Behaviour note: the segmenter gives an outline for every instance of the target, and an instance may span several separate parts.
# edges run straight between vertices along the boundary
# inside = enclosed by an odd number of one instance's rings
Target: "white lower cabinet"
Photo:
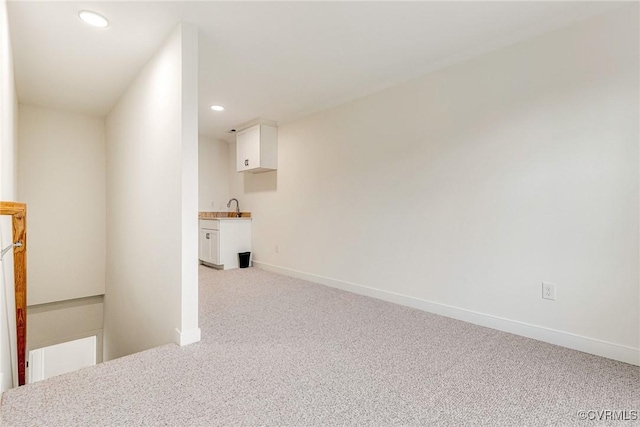
[[[213,220],[200,220],[199,241],[199,259],[202,264],[208,265],[213,267],[227,270],[239,267],[239,261],[238,254],[244,252],[251,252],[251,218],[224,218]]]

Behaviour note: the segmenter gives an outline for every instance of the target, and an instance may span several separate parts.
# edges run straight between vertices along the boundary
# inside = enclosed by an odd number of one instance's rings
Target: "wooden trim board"
[[[22,242],[21,246],[13,247],[14,263],[15,295],[17,339],[17,355],[18,377],[18,385],[25,385],[27,315],[26,311],[27,301],[26,260],[27,241],[26,230],[26,204],[14,202],[0,202],[0,215],[12,215],[12,243],[18,242]]]

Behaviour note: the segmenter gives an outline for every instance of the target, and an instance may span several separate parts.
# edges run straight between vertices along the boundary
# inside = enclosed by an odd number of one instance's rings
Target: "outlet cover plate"
[[[555,301],[556,299],[556,285],[553,283],[546,282],[542,282],[542,298]]]

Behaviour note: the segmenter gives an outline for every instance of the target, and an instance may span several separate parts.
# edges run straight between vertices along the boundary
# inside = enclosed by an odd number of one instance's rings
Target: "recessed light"
[[[211,108],[214,112],[215,111],[219,112],[224,110],[225,108],[223,106],[219,105],[211,105],[210,109]]]
[[[101,15],[95,12],[86,10],[82,10],[78,14],[80,18],[86,23],[93,26],[104,28],[109,26],[109,23],[107,19]]]

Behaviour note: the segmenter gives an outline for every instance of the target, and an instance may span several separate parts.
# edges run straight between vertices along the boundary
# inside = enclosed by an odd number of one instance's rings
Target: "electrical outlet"
[[[543,282],[542,285],[542,298],[545,299],[552,300],[556,301],[556,285],[552,283]]]
[[[274,251],[275,253],[279,253],[279,247],[276,243],[276,245],[274,245]]]

